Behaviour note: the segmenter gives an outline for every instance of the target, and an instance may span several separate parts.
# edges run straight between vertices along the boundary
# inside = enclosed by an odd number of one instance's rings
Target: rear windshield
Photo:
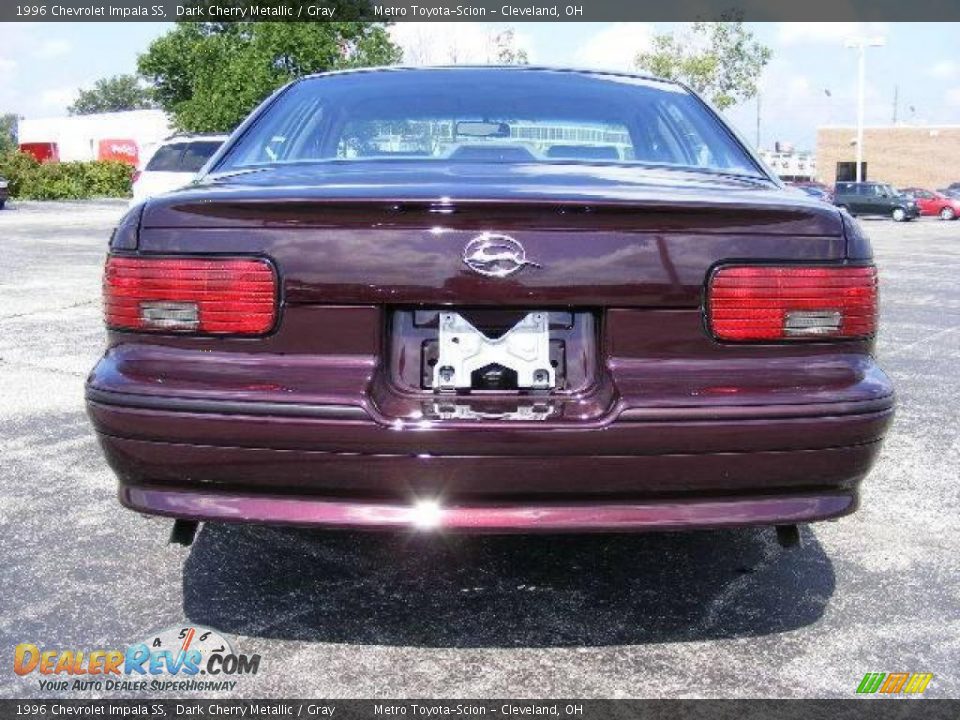
[[[624,77],[535,70],[386,71],[312,78],[296,84],[275,101],[225,157],[217,171],[259,166],[330,161],[357,162],[390,159],[422,161],[510,163],[560,163],[583,162],[671,166],[761,176],[760,170],[718,119],[696,98],[674,84]]]
[[[182,172],[197,173],[203,166],[222,144],[220,141],[199,141],[188,143],[181,160],[181,164]]]
[[[184,143],[179,143],[160,146],[156,151],[148,163],[145,169],[148,171],[160,171],[177,172],[179,169],[180,158],[182,155],[184,147]]]
[[[146,171],[193,173],[197,173],[221,145],[221,141],[208,141],[204,140],[176,143],[160,146],[146,166]]]

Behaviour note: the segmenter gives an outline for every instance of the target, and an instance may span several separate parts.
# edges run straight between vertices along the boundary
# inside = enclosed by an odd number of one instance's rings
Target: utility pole
[[[758,152],[761,148],[761,95],[758,91],[757,98],[757,105],[756,128],[756,148]]]
[[[862,171],[864,132],[865,79],[865,52],[867,47],[877,47],[885,45],[885,38],[881,37],[868,38],[864,37],[855,37],[847,40],[845,44],[847,48],[855,48],[858,52],[858,96],[857,119],[856,160],[856,182],[862,182]]]

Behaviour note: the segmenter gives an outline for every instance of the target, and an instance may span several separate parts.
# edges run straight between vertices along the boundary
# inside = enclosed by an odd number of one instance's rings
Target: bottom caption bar
[[[176,720],[187,718],[339,718],[346,720],[357,718],[420,718],[483,717],[506,718],[571,718],[593,720],[645,719],[660,720],[721,718],[743,720],[776,718],[780,720],[812,720],[842,717],[846,720],[885,718],[903,720],[916,717],[924,720],[955,719],[960,717],[960,700],[920,700],[903,702],[840,700],[551,700],[544,701],[508,700],[250,700],[29,700],[0,700],[0,718],[169,718]]]

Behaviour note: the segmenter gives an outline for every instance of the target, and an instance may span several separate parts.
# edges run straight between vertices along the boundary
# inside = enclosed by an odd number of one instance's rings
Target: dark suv
[[[914,200],[888,184],[876,182],[836,182],[834,204],[849,211],[852,216],[885,216],[899,222],[911,220],[919,216],[919,209]]]

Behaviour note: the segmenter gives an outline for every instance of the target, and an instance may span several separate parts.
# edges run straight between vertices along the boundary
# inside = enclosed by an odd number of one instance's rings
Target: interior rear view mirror
[[[482,121],[461,121],[456,123],[455,132],[456,136],[479,137],[506,138],[510,136],[510,128],[508,124]]]

